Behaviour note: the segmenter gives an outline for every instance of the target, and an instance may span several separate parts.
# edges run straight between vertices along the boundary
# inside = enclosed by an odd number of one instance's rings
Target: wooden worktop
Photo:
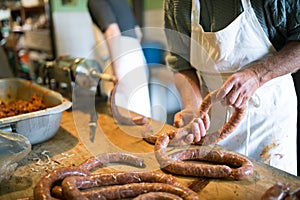
[[[109,152],[128,152],[143,157],[147,168],[140,169],[129,166],[113,164],[97,170],[113,171],[111,170],[153,170],[162,172],[159,168],[158,164],[153,153],[153,145],[146,142],[141,138],[142,127],[124,126],[119,126],[114,120],[105,101],[97,105],[98,118],[98,122],[94,141],[90,142],[90,131],[89,126],[90,116],[88,112],[81,110],[66,111],[62,113],[62,118],[61,125],[56,135],[49,140],[43,143],[34,145],[31,152],[25,158],[19,162],[19,165],[12,177],[7,181],[1,183],[0,188],[0,199],[32,199],[34,186],[41,177],[54,169],[67,166],[77,166],[93,155]],[[292,190],[296,188],[300,187],[300,177],[296,177],[261,163],[253,161],[255,169],[255,173],[253,177],[248,180],[241,181],[237,181],[230,179],[203,179],[191,177],[185,177],[174,175],[181,182],[187,186],[199,182],[198,192],[200,199],[206,199],[204,200],[215,199],[260,199],[261,195],[270,187],[277,182],[289,183]],[[165,131],[174,128],[162,123],[152,122],[155,131]]]

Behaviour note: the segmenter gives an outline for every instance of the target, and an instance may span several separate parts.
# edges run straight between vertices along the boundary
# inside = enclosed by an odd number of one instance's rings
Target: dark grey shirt
[[[288,41],[295,40],[300,40],[300,0],[251,0],[251,4],[260,23],[264,31],[275,48],[279,51]],[[234,20],[243,10],[241,3],[241,0],[200,0],[201,10],[200,22],[205,31],[217,31],[224,28]],[[191,10],[192,0],[165,0],[164,5],[164,16],[165,28],[180,32],[188,37],[191,37]],[[167,57],[167,62],[172,69],[177,70],[189,69],[191,67],[188,60],[189,59],[190,43],[179,35],[175,36],[168,31],[166,31],[167,38],[171,55]],[[182,58],[183,55],[186,59]]]
[[[136,35],[134,29],[137,24],[135,18],[135,17],[127,0],[88,0],[87,4],[89,12],[94,23],[99,27],[102,32],[104,32],[110,24],[114,23],[118,24],[121,32],[124,32],[121,34],[128,36],[136,37]]]

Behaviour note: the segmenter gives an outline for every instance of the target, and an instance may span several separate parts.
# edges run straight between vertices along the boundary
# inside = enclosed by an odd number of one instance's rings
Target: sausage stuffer
[[[102,81],[116,82],[116,77],[109,74],[102,73],[102,69],[97,61],[93,60],[79,58],[61,57],[53,61],[49,61],[44,64],[44,66],[39,69],[37,81],[38,84],[44,85],[60,93],[65,97],[72,100],[72,104],[73,109],[79,109],[84,111],[90,113],[90,120],[89,124],[90,132],[90,141],[93,142],[95,134],[98,116],[94,106],[90,106],[95,104],[95,95],[105,100],[108,98],[106,95],[101,93],[101,87]]]

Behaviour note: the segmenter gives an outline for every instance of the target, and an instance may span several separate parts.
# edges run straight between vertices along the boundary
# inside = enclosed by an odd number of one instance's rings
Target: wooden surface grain
[[[105,171],[128,170],[146,170],[161,171],[154,155],[153,149],[153,145],[146,142],[141,138],[142,127],[122,126],[116,124],[106,103],[104,102],[97,105],[98,119],[94,142],[90,141],[90,130],[89,128],[90,116],[89,112],[84,109],[63,112],[61,125],[56,135],[52,138],[44,143],[33,145],[32,150],[24,159],[20,161],[18,167],[12,177],[7,181],[2,182],[0,186],[0,199],[33,199],[33,188],[40,179],[43,176],[54,169],[69,166],[77,166],[93,155],[109,152],[125,152],[134,154],[143,157],[147,168],[140,169],[129,166],[114,164],[109,165],[97,170],[97,172]],[[277,182],[289,183],[292,189],[300,187],[300,178],[286,173],[261,163],[253,161],[255,169],[255,174],[250,180],[237,181],[230,179],[209,179],[190,177],[186,177],[174,175],[183,184],[192,188],[199,194],[200,199],[210,200],[211,199],[229,199],[233,200],[238,199],[259,199],[267,189]],[[174,128],[166,124],[153,121],[152,124],[156,132],[166,131]]]

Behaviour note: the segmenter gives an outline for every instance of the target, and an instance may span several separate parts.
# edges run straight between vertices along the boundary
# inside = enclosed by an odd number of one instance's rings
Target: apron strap
[[[192,0],[192,8],[191,21],[193,25],[201,23],[200,22],[200,0]]]
[[[193,24],[197,23],[198,25],[200,22],[200,0],[192,0],[192,10],[191,21]],[[242,4],[244,10],[246,10],[250,8],[251,8],[251,4],[250,0],[241,0]]]
[[[251,8],[251,4],[250,0],[241,0],[242,4],[244,10],[246,10],[250,8]]]

